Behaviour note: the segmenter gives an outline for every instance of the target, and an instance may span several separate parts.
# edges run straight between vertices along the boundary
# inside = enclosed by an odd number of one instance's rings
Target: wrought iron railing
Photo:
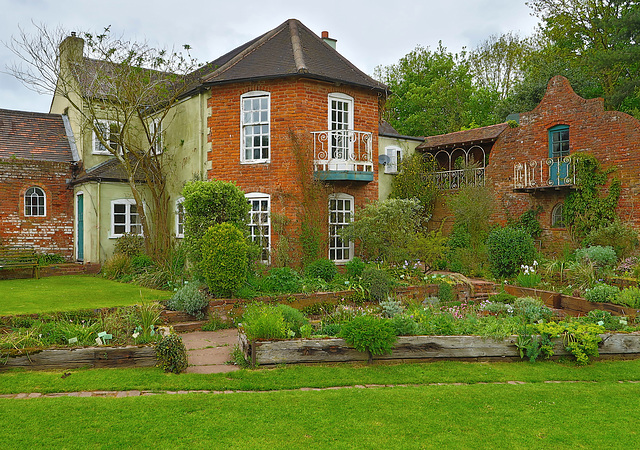
[[[576,175],[575,166],[569,156],[561,157],[530,161],[523,163],[516,163],[514,166],[514,189],[527,189],[560,186],[570,186],[576,184]]]
[[[480,168],[466,169],[433,172],[431,175],[437,188],[442,190],[457,189],[467,185],[480,186],[485,184],[485,167]]]
[[[372,145],[372,133],[352,130],[329,130],[327,131],[312,132],[313,136],[314,156],[314,171],[344,171],[373,172]]]

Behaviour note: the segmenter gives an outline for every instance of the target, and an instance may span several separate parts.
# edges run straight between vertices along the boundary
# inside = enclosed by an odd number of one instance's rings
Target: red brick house
[[[640,189],[640,122],[632,116],[616,111],[604,111],[603,99],[584,99],[575,94],[566,78],[558,75],[550,80],[544,97],[535,110],[518,115],[518,126],[514,127],[504,124],[426,138],[417,150],[433,153],[443,170],[435,175],[445,189],[454,188],[464,174],[454,166],[459,156],[479,163],[475,178],[464,182],[484,182],[493,189],[496,205],[493,220],[504,225],[510,217],[516,219],[528,209],[542,207],[542,212],[538,217],[543,229],[543,242],[550,251],[569,238],[569,233],[563,222],[562,210],[565,198],[576,185],[575,172],[568,156],[583,152],[593,154],[604,168],[613,167],[617,169],[615,175],[621,180],[622,190],[617,209],[618,216],[640,231],[640,210],[635,199]],[[442,207],[436,212],[441,218],[447,214]]]
[[[73,255],[74,212],[72,191],[67,186],[67,181],[72,178],[74,163],[78,158],[66,116],[49,114],[4,110],[0,110],[0,245],[28,246],[41,253],[56,253],[70,259]]]
[[[255,240],[260,241],[265,249],[277,247],[281,238],[285,236],[295,261],[300,256],[298,242],[303,222],[315,229],[322,230],[326,256],[338,262],[348,261],[353,255],[352,245],[339,239],[338,230],[351,220],[354,209],[378,198],[378,133],[380,104],[386,97],[386,87],[360,71],[335,50],[335,42],[325,31],[321,38],[297,20],[292,19],[207,65],[201,72],[215,68],[201,77],[202,87],[210,89],[208,126],[210,143],[208,177],[235,182],[246,194],[252,206],[250,229]],[[311,187],[311,177],[324,181],[328,187],[327,195],[316,197],[315,201],[322,202],[324,217],[311,219],[304,215],[305,203],[311,201],[303,192]],[[271,224],[273,217],[279,217],[281,224],[276,233]],[[269,258],[266,250],[262,258]]]

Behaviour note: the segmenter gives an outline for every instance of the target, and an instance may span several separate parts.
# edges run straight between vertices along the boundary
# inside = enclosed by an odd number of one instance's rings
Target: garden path
[[[216,373],[224,373],[239,370],[239,366],[228,364],[226,363],[231,360],[231,353],[235,345],[238,341],[238,334],[237,329],[227,329],[215,331],[197,331],[181,334],[182,339],[187,349],[189,366],[186,371],[188,373],[199,373],[203,374]]]

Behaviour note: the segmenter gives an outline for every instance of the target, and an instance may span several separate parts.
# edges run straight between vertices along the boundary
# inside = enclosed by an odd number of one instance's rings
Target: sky
[[[36,94],[6,72],[8,65],[18,62],[18,58],[7,48],[7,44],[23,30],[30,34],[37,32],[34,24],[74,31],[100,32],[107,26],[111,26],[112,35],[148,43],[155,48],[179,48],[184,44],[191,45],[193,55],[202,63],[210,61],[294,17],[318,34],[326,30],[337,42],[337,51],[366,73],[372,75],[376,66],[393,64],[419,45],[435,49],[440,40],[449,51],[458,52],[463,48],[471,50],[492,35],[514,31],[523,36],[532,34],[538,21],[522,0],[355,0],[313,2],[302,0],[244,0],[240,2],[215,0],[106,0],[0,0],[0,109],[48,112],[52,95]]]

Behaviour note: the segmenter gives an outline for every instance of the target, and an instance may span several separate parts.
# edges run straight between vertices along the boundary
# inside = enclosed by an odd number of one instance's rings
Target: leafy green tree
[[[408,135],[425,136],[442,134],[459,130],[463,127],[488,125],[494,122],[491,113],[498,94],[476,87],[473,82],[473,78],[465,52],[458,54],[451,53],[440,43],[435,52],[420,46],[405,56],[396,64],[376,68],[374,76],[389,86],[392,92],[386,104],[386,119],[400,132]]]
[[[417,152],[403,159],[400,165],[399,172],[392,180],[391,191],[389,198],[394,199],[410,199],[414,198],[419,200],[422,207],[422,212],[423,216],[428,218],[430,215],[437,197],[440,192],[435,183],[433,178],[428,175],[438,170],[435,159],[429,154],[425,154]]]
[[[355,220],[341,231],[343,239],[357,241],[360,245],[360,251],[367,260],[380,259],[388,263],[396,264],[408,259],[410,249],[415,238],[420,222],[422,207],[417,199],[389,199],[370,203],[355,213]]]

